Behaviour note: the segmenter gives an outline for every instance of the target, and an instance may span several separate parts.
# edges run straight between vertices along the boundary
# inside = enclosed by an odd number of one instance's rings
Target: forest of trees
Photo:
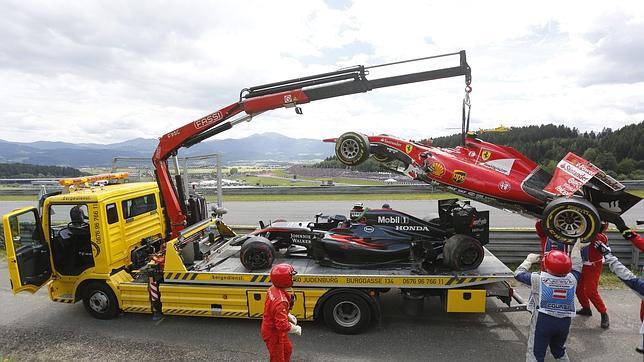
[[[86,174],[75,168],[69,167],[49,166],[18,163],[0,163],[0,178],[35,178],[58,177],[78,177]]]
[[[504,133],[481,133],[477,136],[482,139],[493,143],[510,146],[542,165],[547,171],[552,172],[559,160],[563,158],[567,152],[572,152],[583,157],[613,176],[619,179],[644,179],[644,121],[637,124],[629,125],[615,131],[609,128],[605,128],[600,132],[580,132],[575,128],[552,124],[536,126],[514,127]],[[461,144],[461,134],[450,135],[433,139],[433,145],[440,147],[453,147]],[[376,171],[381,170],[379,164],[373,158],[356,168],[361,171]],[[333,156],[313,166],[325,168],[332,167],[345,167]]]

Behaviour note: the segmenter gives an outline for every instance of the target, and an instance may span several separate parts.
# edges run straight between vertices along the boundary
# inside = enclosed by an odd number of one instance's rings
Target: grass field
[[[277,177],[253,176],[248,176],[240,178],[248,185],[253,186],[318,186],[320,182],[311,180],[292,179],[288,179]]]

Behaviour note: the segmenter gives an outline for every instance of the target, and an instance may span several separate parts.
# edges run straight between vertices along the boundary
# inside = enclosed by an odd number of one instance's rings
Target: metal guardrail
[[[529,253],[540,253],[540,242],[533,229],[490,229],[490,242],[485,247],[504,263],[521,263]],[[640,251],[632,246],[630,241],[626,240],[617,232],[609,232],[607,234],[612,252],[617,257],[626,265],[630,264],[632,268],[644,266],[644,257],[640,257]],[[244,234],[255,230],[255,226],[241,225],[231,226],[233,230],[239,234]]]

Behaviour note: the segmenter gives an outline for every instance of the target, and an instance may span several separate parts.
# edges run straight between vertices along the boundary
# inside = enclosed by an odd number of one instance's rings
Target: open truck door
[[[48,282],[52,276],[51,251],[45,239],[37,209],[32,206],[15,210],[3,216],[3,225],[8,265],[12,289],[15,294],[22,291],[36,292],[40,287]]]

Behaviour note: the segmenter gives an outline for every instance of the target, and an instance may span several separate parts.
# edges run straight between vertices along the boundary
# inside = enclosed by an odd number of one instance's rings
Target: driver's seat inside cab
[[[54,265],[55,269],[62,275],[78,275],[88,268],[94,266],[94,262],[92,252],[91,235],[87,216],[88,210],[86,204],[55,204],[50,205],[49,214],[51,229],[51,246]]]

